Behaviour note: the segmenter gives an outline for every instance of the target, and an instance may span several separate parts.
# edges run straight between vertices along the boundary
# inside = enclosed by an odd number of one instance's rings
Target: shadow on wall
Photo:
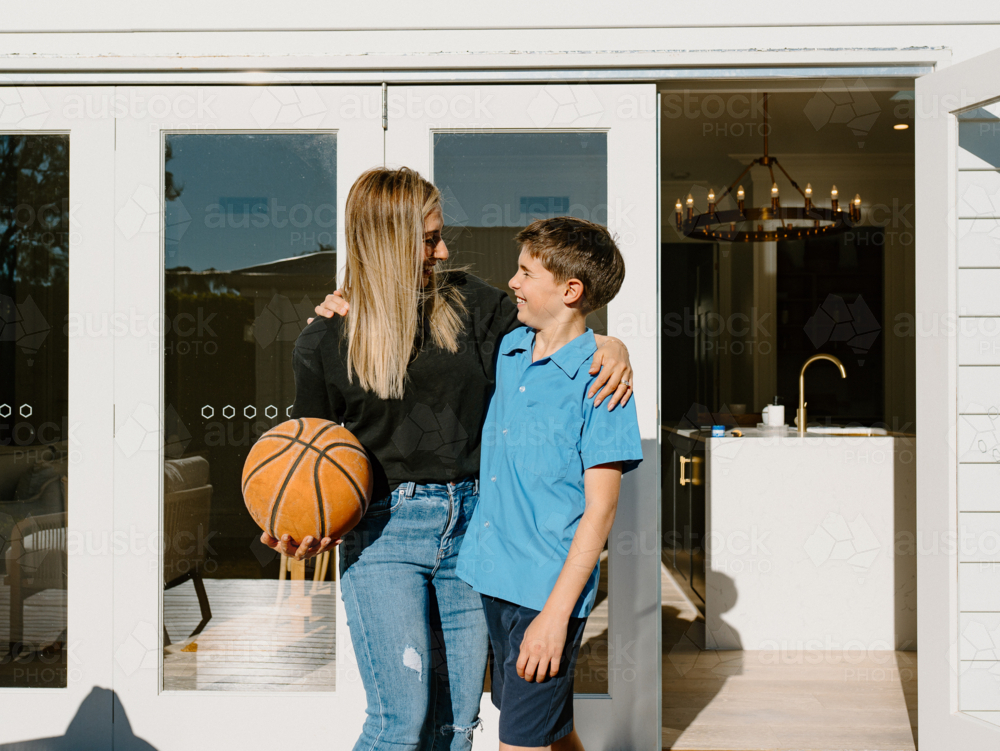
[[[121,702],[112,690],[95,686],[84,700],[62,736],[41,738],[0,745],[0,751],[105,751],[112,747],[111,733],[114,726],[114,748],[129,751],[155,751],[155,747],[134,735]]]

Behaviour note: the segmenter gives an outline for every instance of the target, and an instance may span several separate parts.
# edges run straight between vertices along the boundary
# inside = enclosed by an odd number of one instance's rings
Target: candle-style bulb
[[[837,200],[838,198],[838,191],[835,185],[833,185],[831,191],[831,199],[833,200]]]
[[[740,185],[737,192],[737,196],[738,200],[744,200],[745,196],[744,188]]]
[[[860,207],[861,202],[860,195],[856,194],[854,201],[854,203],[856,207]]]
[[[677,212],[681,212],[682,210],[682,204],[681,199],[678,198],[675,207]]]
[[[772,184],[771,193],[772,198],[777,197],[778,197],[779,193],[779,190],[776,182]]]
[[[689,193],[686,199],[686,203],[689,208],[693,206],[694,202],[693,195]]]
[[[812,191],[811,184],[807,183],[807,185],[805,189],[805,195],[808,199],[812,197]]]
[[[710,202],[714,202],[715,200],[715,196],[714,189],[709,189],[708,197],[708,201]]]

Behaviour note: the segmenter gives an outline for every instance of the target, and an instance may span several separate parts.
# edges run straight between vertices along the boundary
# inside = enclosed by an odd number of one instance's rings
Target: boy
[[[587,617],[593,608],[599,575],[599,559],[614,520],[622,473],[636,467],[642,457],[634,400],[616,409],[594,408],[586,393],[594,379],[586,367],[596,349],[594,334],[585,324],[586,314],[607,304],[620,289],[625,272],[623,259],[606,228],[579,218],[561,217],[536,221],[516,236],[520,249],[518,271],[509,282],[517,297],[518,319],[527,326],[506,335],[499,345],[495,392],[484,423],[480,468],[480,496],[459,555],[458,574],[482,595],[493,653],[492,700],[500,710],[500,748],[551,746],[559,751],[583,749],[573,726],[573,670]]]

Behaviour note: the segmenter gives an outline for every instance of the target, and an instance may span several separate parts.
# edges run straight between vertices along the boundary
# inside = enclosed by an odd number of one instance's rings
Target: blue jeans
[[[469,751],[474,729],[482,724],[478,716],[486,669],[488,634],[480,595],[456,575],[456,562],[463,537],[478,500],[478,480],[469,479],[458,483],[419,485],[407,482],[384,498],[373,502],[357,527],[345,536],[339,547],[341,586],[351,636],[367,698],[367,718],[353,751],[410,750],[417,751]]]

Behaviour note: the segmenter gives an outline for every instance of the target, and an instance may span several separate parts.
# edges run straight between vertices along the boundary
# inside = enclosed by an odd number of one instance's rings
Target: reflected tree
[[[49,408],[57,413],[65,408],[65,342],[45,360],[45,372],[41,374],[36,369],[31,377],[22,367],[34,365],[34,358],[55,322],[62,323],[68,311],[69,190],[69,138],[65,135],[0,135],[0,363],[0,403],[14,403],[19,372],[23,383],[44,379],[57,388],[47,400]],[[19,346],[28,356],[23,363],[16,360]]]

